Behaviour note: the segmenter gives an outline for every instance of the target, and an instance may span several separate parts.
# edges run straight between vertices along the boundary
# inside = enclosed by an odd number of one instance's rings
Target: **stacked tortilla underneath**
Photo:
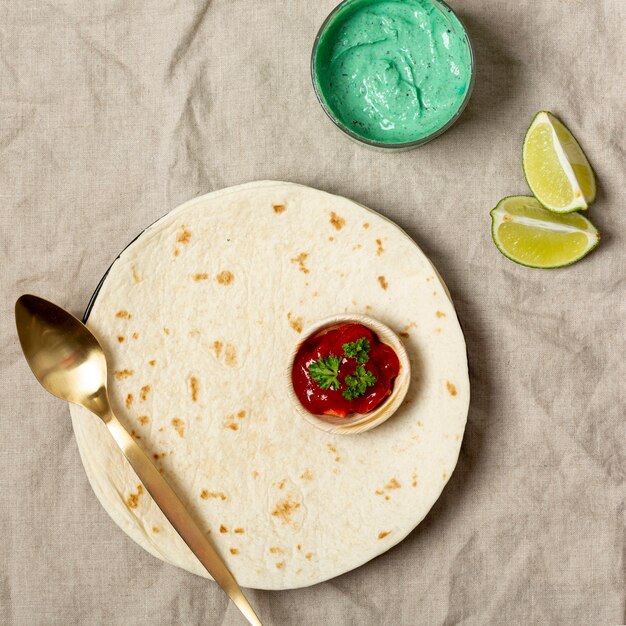
[[[147,229],[113,264],[97,295],[87,323],[101,341],[109,361],[110,397],[115,414],[159,467],[207,533],[242,587],[281,589],[311,585],[353,569],[397,544],[422,520],[441,493],[456,464],[467,416],[469,389],[465,343],[451,300],[434,267],[411,239],[392,222],[350,200],[294,184],[266,181],[225,189],[185,203]],[[411,360],[412,381],[405,402],[388,422],[369,432],[353,436],[329,435],[297,417],[289,400],[287,362],[305,327],[317,320],[338,313],[361,313],[379,319],[401,335]],[[98,498],[115,522],[132,538],[153,555],[195,573],[208,576],[150,498],[99,420],[81,408],[71,407],[73,425],[85,470]]]

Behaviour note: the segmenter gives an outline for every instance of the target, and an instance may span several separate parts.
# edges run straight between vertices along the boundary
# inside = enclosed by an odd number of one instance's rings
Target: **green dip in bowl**
[[[353,139],[374,147],[397,149],[407,149],[419,146],[441,134],[455,122],[469,100],[473,86],[474,62],[472,47],[466,29],[450,8],[439,0],[346,0],[334,9],[320,29],[313,50],[311,66],[314,89],[323,108],[334,123]]]

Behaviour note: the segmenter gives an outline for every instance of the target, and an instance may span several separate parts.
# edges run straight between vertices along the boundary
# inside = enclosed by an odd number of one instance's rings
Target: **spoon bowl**
[[[22,295],[16,303],[15,312],[18,335],[24,355],[33,373],[41,385],[49,392],[62,400],[83,406],[103,419],[110,414],[106,388],[107,372],[106,360],[100,344],[90,330],[77,319],[53,303],[33,295]]]

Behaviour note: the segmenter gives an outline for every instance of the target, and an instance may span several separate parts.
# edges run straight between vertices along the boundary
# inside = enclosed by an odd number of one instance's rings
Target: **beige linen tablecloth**
[[[472,401],[459,465],[443,495],[422,525],[396,548],[358,570],[316,587],[296,591],[248,593],[266,625],[621,624],[625,622],[625,387],[626,77],[626,4],[625,0],[453,0],[474,41],[478,67],[475,94],[459,123],[437,141],[412,152],[386,155],[354,144],[336,131],[317,104],[309,79],[309,53],[317,29],[335,1],[121,0],[3,0],[0,6],[0,102],[1,292],[0,621],[3,625],[95,625],[244,624],[243,620],[216,585],[163,563],[145,553],[114,525],[93,495],[80,462],[66,406],[44,393],[30,375],[15,338],[12,313],[14,298],[26,291],[49,297],[80,315],[96,283],[120,249],[147,225],[184,200],[212,190],[255,179],[284,179],[348,196],[399,222],[431,257],[448,284],[466,334],[471,369]],[[564,270],[542,271],[518,267],[500,255],[491,242],[489,211],[504,195],[528,193],[521,169],[521,139],[536,110],[549,109],[562,117],[581,141],[599,177],[599,199],[588,213],[603,235],[601,246],[582,262]]]

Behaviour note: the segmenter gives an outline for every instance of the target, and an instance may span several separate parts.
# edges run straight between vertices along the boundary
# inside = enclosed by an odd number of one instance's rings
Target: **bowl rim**
[[[344,124],[338,118],[327,103],[316,80],[316,66],[317,48],[322,36],[332,20],[340,11],[348,6],[362,0],[343,0],[334,7],[321,24],[314,41],[310,61],[310,69],[312,84],[317,100],[328,117],[336,127],[354,141],[377,149],[402,151],[419,147],[433,140],[448,130],[459,118],[465,109],[473,93],[476,71],[476,59],[472,42],[467,27],[456,11],[449,6],[444,0],[427,0],[435,5],[439,5],[454,16],[460,24],[464,33],[470,56],[470,79],[465,96],[454,115],[449,119],[447,123],[429,135],[413,141],[398,143],[389,143],[365,138],[352,131]]]
[[[311,324],[303,330],[301,337],[290,354],[285,378],[291,403],[298,414],[315,427],[333,434],[356,434],[374,428],[389,419],[401,405],[407,393],[411,378],[411,366],[407,351],[399,336],[383,322],[366,315],[346,313],[326,317]],[[400,371],[394,381],[394,386],[390,395],[376,408],[365,414],[352,414],[344,418],[311,413],[300,402],[293,387],[292,374],[295,358],[304,342],[323,331],[352,322],[362,324],[374,332],[379,340],[392,348],[400,360]]]

